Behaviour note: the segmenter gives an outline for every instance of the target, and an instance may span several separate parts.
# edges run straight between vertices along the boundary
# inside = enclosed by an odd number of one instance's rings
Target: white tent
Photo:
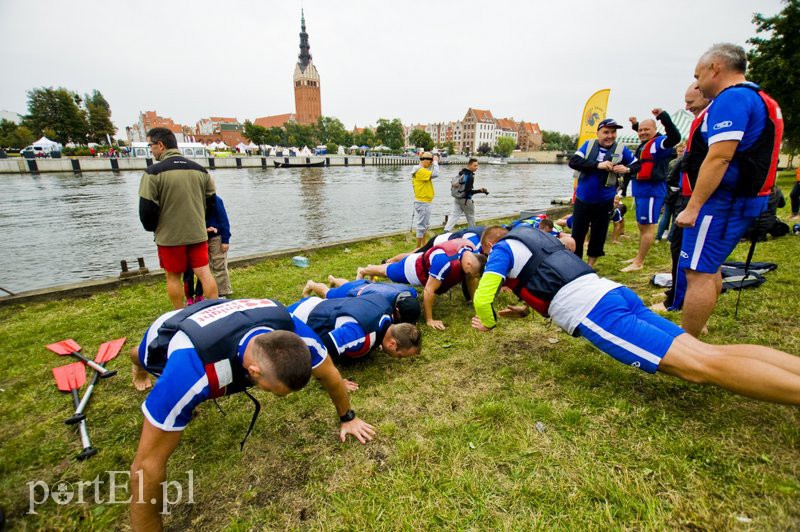
[[[218,150],[219,149],[223,149],[228,148],[230,147],[223,141],[220,141],[217,145]]]
[[[245,153],[248,148],[249,147],[245,144],[241,142],[240,143],[236,145],[236,149],[238,152]]]
[[[258,146],[256,145],[251,141],[247,146],[247,149],[258,149]]]
[[[340,145],[338,148],[337,153],[339,155],[341,155],[345,154],[345,149],[344,147]]]
[[[207,148],[210,150],[216,150],[218,147],[217,143],[213,141],[207,145]]]
[[[60,150],[62,147],[62,145],[49,139],[45,135],[31,145],[35,147],[40,147],[46,152],[56,150]]]
[[[300,153],[300,155],[305,156],[309,156],[312,154],[308,147],[306,146],[304,146]]]

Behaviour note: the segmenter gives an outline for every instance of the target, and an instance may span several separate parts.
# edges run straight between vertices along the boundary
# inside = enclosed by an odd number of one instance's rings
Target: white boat
[[[496,159],[489,159],[487,163],[487,164],[492,165],[507,165],[508,163],[502,160]]]

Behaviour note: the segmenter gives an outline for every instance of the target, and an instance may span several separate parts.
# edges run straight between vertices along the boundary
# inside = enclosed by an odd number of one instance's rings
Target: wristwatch
[[[340,421],[343,423],[351,421],[356,418],[356,416],[355,412],[351,409],[344,413],[346,414],[340,416]]]

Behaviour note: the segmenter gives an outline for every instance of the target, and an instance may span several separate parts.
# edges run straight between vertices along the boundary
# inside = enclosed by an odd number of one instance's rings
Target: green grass
[[[176,505],[165,522],[172,529],[410,529],[433,528],[462,529],[664,529],[790,529],[800,527],[800,413],[797,408],[762,403],[662,376],[650,376],[614,362],[584,341],[567,336],[541,318],[502,321],[492,333],[480,334],[468,327],[471,310],[457,293],[439,299],[434,312],[449,327],[444,333],[424,328],[424,354],[413,360],[393,360],[379,353],[340,369],[362,385],[352,398],[356,412],[379,429],[378,439],[366,446],[336,441],[337,422],[330,401],[317,383],[283,399],[259,394],[265,409],[243,453],[237,449],[252,412],[246,396],[223,399],[224,418],[211,403],[200,406],[170,464],[170,479],[186,482],[185,471],[193,470],[195,504]],[[151,320],[169,308],[163,284],[136,286],[87,298],[0,308],[0,340],[5,363],[0,379],[0,503],[13,529],[107,529],[128,527],[127,505],[44,505],[28,516],[28,481],[108,480],[107,470],[128,471],[143,420],[139,406],[144,397],[130,387],[130,367],[123,354],[111,364],[120,375],[100,384],[87,412],[90,434],[100,454],[81,464],[72,458],[80,450],[77,435],[61,421],[70,413],[70,399],[56,390],[50,368],[65,362],[43,348],[45,344],[71,336],[91,355],[103,341],[127,335],[126,349],[136,344]],[[780,263],[764,286],[743,293],[738,318],[734,317],[736,293],[723,294],[709,325],[709,343],[761,343],[800,354],[798,237],[790,235],[758,246],[755,259]],[[328,273],[352,278],[356,267],[414,246],[410,235],[309,253],[311,268],[298,269],[286,258],[231,272],[237,297],[269,296],[288,303],[297,299],[307,277],[323,280]],[[643,272],[620,274],[621,261],[635,255],[636,229],[628,215],[629,241],[606,247],[609,254],[598,263],[600,273],[632,286],[648,305],[659,290],[647,284],[652,273],[669,270],[668,243],[655,245]],[[740,245],[734,256],[743,260],[747,249]],[[792,183],[787,173],[781,180],[786,192]]]

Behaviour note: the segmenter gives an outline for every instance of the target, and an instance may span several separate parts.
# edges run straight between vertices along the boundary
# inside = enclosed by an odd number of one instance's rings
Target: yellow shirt
[[[432,178],[438,177],[439,169],[438,164],[434,163],[427,169],[419,165],[412,174],[412,182],[414,190],[415,201],[430,203],[433,199],[434,195],[434,187],[432,182]]]

